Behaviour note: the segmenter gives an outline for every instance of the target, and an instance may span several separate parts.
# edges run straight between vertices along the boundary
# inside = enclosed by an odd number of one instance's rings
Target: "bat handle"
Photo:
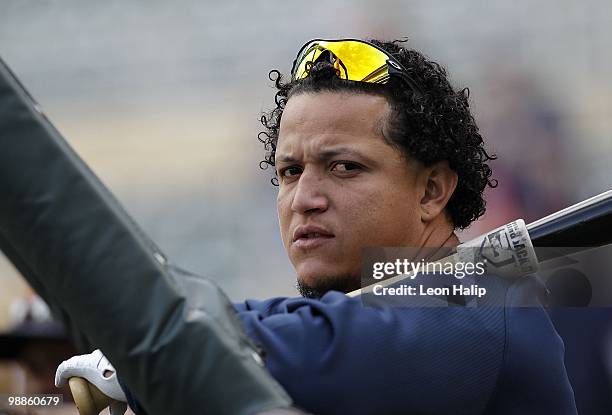
[[[80,415],[98,415],[102,410],[110,405],[113,399],[105,395],[95,386],[87,381],[86,379],[79,377],[71,377],[68,381],[73,398]]]

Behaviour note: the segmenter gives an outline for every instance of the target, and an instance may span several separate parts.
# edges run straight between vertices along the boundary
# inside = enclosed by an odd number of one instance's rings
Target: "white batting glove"
[[[90,354],[74,356],[60,364],[57,369],[55,377],[55,386],[60,387],[65,385],[70,377],[79,377],[83,378],[98,388],[101,392],[115,401],[110,406],[110,411],[112,415],[123,415],[127,409],[127,399],[118,382],[115,369],[99,349]]]

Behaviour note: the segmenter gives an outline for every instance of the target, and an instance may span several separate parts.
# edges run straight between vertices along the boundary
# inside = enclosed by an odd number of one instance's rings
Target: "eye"
[[[341,161],[334,163],[331,168],[331,170],[342,174],[346,174],[355,173],[361,170],[362,170],[362,166],[356,163],[347,161]]]
[[[290,166],[279,170],[278,174],[280,178],[284,180],[286,179],[290,179],[294,178],[300,174],[301,174],[302,170],[302,168],[298,166]]]

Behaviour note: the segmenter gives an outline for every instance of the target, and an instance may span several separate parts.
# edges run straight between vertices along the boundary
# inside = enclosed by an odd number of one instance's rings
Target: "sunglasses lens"
[[[340,77],[347,80],[376,83],[385,82],[389,76],[387,68],[387,61],[390,57],[380,50],[367,43],[350,40],[339,41],[314,41],[304,46],[297,58],[293,73],[292,79],[297,80],[302,79],[308,76],[307,65],[308,62],[315,62],[321,55],[326,50],[332,53],[335,59],[334,65],[340,72]]]
[[[307,67],[307,62],[316,62],[319,57],[320,57],[321,53],[325,51],[325,48],[319,45],[319,42],[311,42],[303,47],[296,60],[297,67],[293,69],[292,78],[293,80],[297,80],[305,78],[308,74]]]

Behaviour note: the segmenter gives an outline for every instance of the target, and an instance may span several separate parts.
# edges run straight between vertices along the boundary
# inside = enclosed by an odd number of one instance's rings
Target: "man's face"
[[[345,291],[359,288],[361,249],[370,246],[416,246],[423,230],[418,207],[423,190],[418,175],[419,169],[416,162],[407,161],[398,150],[384,140],[382,129],[390,107],[383,96],[346,92],[299,93],[290,98],[283,112],[276,153],[276,165],[279,181],[277,204],[282,240],[302,285],[325,290],[333,288]]]

